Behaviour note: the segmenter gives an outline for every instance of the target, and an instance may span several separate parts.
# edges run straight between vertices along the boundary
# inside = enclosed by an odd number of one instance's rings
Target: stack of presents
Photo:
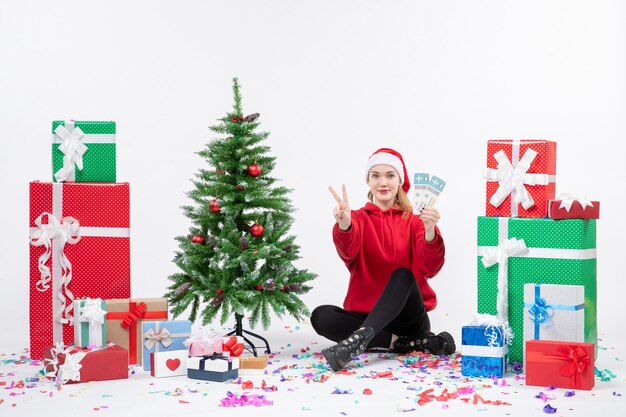
[[[468,376],[503,377],[508,363],[518,362],[524,366],[527,385],[582,389],[591,389],[594,384],[594,360],[597,350],[596,243],[596,221],[599,217],[599,202],[569,195],[555,199],[556,142],[544,140],[491,140],[487,145],[486,194],[486,216],[478,217],[478,257],[477,261],[478,289],[478,314],[472,324],[462,328],[462,374]]]
[[[44,359],[46,373],[64,383],[70,383],[127,378],[129,365],[140,364],[155,377],[186,375],[190,378],[214,381],[225,381],[246,372],[263,372],[268,358],[241,357],[244,349],[242,336],[222,336],[199,329],[193,334],[191,322],[186,320],[168,320],[168,301],[164,298],[130,298],[130,216],[129,183],[116,183],[116,123],[109,121],[55,121],[52,125],[53,182],[31,182],[30,187],[30,350],[32,359]]]

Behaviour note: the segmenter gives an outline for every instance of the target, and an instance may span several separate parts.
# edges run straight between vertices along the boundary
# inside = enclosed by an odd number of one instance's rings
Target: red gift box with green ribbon
[[[526,385],[575,389],[590,390],[594,387],[594,345],[590,343],[583,343],[540,340],[528,340],[526,344]]]
[[[73,300],[83,298],[126,298],[130,296],[130,230],[129,183],[56,183],[30,182],[30,259],[29,309],[30,321],[30,352],[33,359],[43,358],[45,348],[61,343],[68,345],[74,341]]]
[[[142,360],[143,337],[142,328],[143,321],[162,321],[168,319],[168,301],[164,298],[139,298],[137,299],[116,299],[106,300],[107,320],[107,335],[108,341],[115,343],[128,350],[129,354],[129,364],[140,364]]]

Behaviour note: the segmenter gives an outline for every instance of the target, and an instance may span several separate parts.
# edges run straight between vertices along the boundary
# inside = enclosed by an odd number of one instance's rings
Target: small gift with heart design
[[[150,360],[150,375],[157,378],[166,377],[179,376],[187,374],[187,350],[169,350],[171,351],[156,352],[152,352],[149,354]]]
[[[151,367],[151,353],[181,350],[185,349],[184,341],[191,335],[191,322],[188,320],[173,320],[171,321],[154,321],[142,323],[143,353],[143,366],[145,371],[150,371]]]

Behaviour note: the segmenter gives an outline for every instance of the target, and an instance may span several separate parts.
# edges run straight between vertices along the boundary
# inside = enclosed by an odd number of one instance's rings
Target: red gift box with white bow
[[[529,218],[542,218],[547,216],[547,202],[555,197],[556,165],[556,142],[545,140],[489,140],[487,150],[487,166],[483,176],[487,179],[486,190],[486,216],[516,217]]]
[[[54,183],[30,182],[30,297],[30,352],[33,359],[43,358],[45,348],[61,342],[67,345],[74,341],[73,314],[73,300],[87,297],[106,299],[130,297],[130,237],[129,183]]]
[[[528,340],[526,344],[526,385],[549,387],[553,386],[561,388],[591,390],[594,385],[594,344],[590,343],[538,340]]]
[[[557,199],[548,201],[548,214],[551,219],[559,220],[562,219],[599,219],[600,202],[588,200],[585,198],[574,196],[562,195]]]

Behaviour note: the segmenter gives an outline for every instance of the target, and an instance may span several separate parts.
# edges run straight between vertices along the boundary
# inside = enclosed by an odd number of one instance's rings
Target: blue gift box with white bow
[[[173,320],[171,321],[145,321],[142,323],[143,359],[142,361],[144,370],[150,371],[151,367],[150,360],[150,352],[158,352],[182,350],[186,350],[184,342],[191,334],[191,322],[188,320]]]
[[[508,358],[508,346],[505,340],[505,332],[501,326],[485,325],[469,325],[462,327],[462,375],[474,377],[490,377],[492,376],[501,377],[505,374]]]
[[[584,342],[584,316],[585,288],[581,285],[566,285],[530,283],[524,285],[524,342],[528,340],[549,340],[579,342]]]

